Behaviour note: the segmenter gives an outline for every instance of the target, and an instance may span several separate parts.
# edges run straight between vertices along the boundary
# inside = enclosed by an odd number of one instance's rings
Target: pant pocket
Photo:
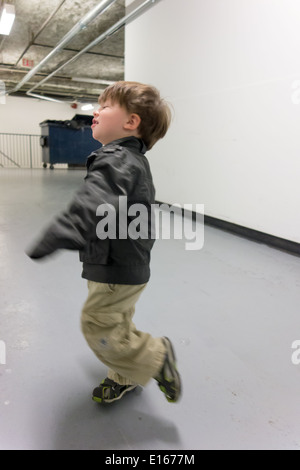
[[[88,283],[88,288],[90,293],[95,294],[109,294],[114,292],[116,288],[116,284],[106,283],[104,283],[92,281],[89,280]]]

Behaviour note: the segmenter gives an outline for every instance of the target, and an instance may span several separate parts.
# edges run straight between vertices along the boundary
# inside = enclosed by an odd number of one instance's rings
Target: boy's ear
[[[139,115],[134,113],[130,114],[124,126],[125,129],[133,131],[134,130],[138,129],[139,125],[140,125],[141,119]]]

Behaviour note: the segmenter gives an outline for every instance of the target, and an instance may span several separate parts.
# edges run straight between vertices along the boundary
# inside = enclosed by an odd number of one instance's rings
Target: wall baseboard
[[[300,256],[300,243],[295,242],[262,232],[242,226],[237,224],[225,221],[208,215],[204,215],[204,224],[235,234],[248,239],[252,241],[265,244],[269,246],[289,253],[295,255]],[[171,205],[160,201],[155,201],[159,205],[165,204],[171,207]],[[193,220],[196,220],[196,212],[191,212]]]

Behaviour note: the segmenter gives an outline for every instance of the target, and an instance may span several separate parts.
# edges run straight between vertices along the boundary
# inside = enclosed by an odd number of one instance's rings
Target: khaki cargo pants
[[[107,377],[122,385],[131,384],[145,385],[153,377],[157,376],[163,364],[165,353],[165,348],[161,338],[154,338],[149,334],[137,330],[132,320],[135,310],[135,305],[146,284],[140,285],[130,285],[110,284],[88,281],[89,294],[82,310],[81,325],[82,331],[90,347],[96,355],[109,369]]]

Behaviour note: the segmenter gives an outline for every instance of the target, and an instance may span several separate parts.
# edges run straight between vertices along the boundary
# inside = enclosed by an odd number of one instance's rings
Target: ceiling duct
[[[36,98],[58,102],[64,102],[61,100],[54,99],[43,95],[39,95],[32,92],[60,71],[61,69],[77,60],[82,55],[101,42],[102,42],[111,36],[123,27],[123,26],[139,16],[144,10],[160,0],[146,0],[132,11],[123,17],[106,31],[94,40],[78,53],[47,76],[26,92],[27,95]],[[49,60],[53,55],[53,51],[57,52],[62,49],[65,44],[62,44],[63,39],[47,57],[34,68],[31,72],[26,75],[16,88],[7,93],[12,93],[16,91],[34,75],[35,75],[40,68],[45,64],[45,59]],[[77,24],[65,37],[69,36],[71,32],[78,24],[83,22],[83,20]],[[111,1],[103,3],[110,3],[108,4],[114,3]],[[74,37],[79,31],[71,36]]]
[[[74,26],[63,38],[47,56],[29,72],[26,75],[17,85],[13,90],[8,91],[8,93],[13,93],[17,91],[37,73],[55,54],[59,52],[83,29],[87,27],[87,25],[99,15],[103,13],[107,8],[113,4],[117,0],[102,0],[99,4],[86,15],[77,23]]]
[[[143,3],[130,13],[126,15],[106,31],[94,40],[83,49],[79,52],[73,57],[63,64],[50,74],[39,82],[26,93],[30,96],[32,91],[34,90],[44,83],[61,70],[61,69],[77,60],[78,58],[92,48],[105,40],[109,37],[116,32],[128,22],[139,14],[147,7],[151,4],[155,3],[156,0],[147,0],[143,2]]]
[[[67,0],[61,0],[61,1],[50,15],[42,25],[38,31],[39,32],[35,33],[31,40],[26,47],[20,56],[15,64],[16,67],[24,55],[33,44],[36,39],[46,27],[48,24],[56,14],[57,12],[62,6],[65,2]]]

